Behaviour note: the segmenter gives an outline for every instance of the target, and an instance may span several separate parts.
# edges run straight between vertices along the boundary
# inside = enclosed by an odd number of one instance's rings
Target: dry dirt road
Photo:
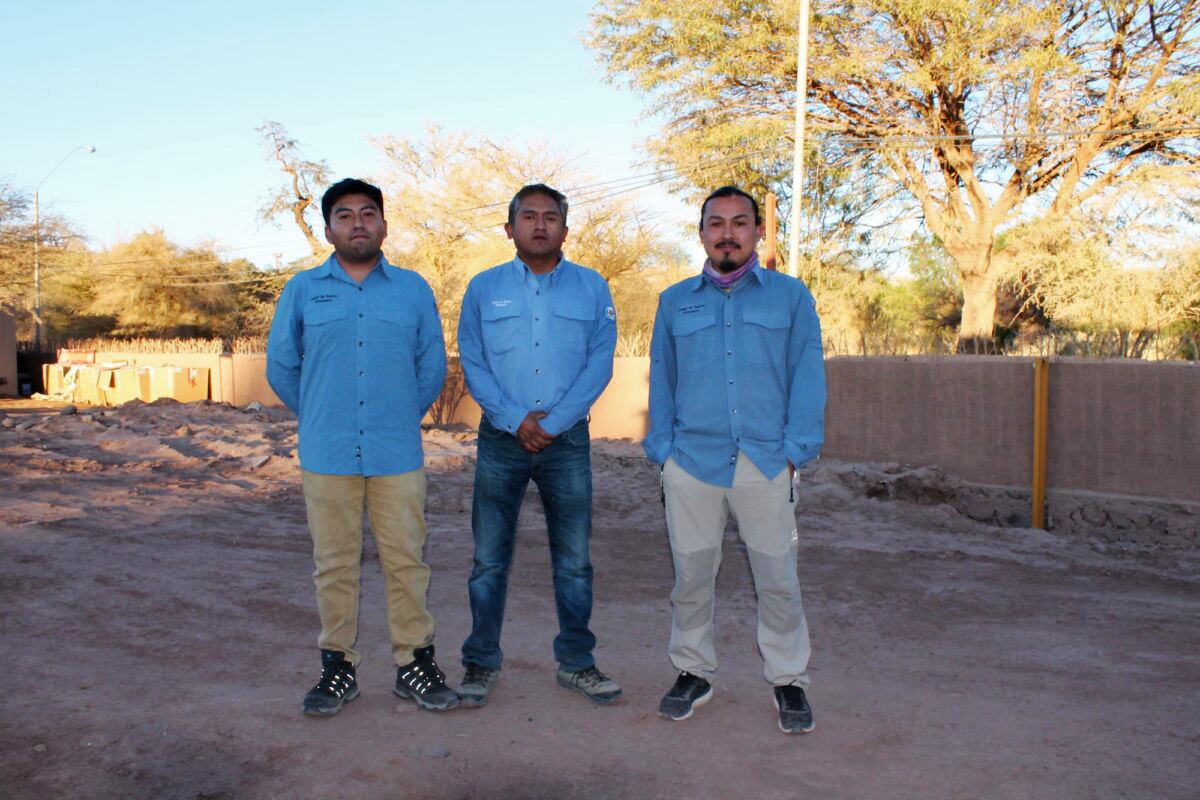
[[[597,441],[594,446],[596,513],[593,549],[599,665],[626,688],[623,703],[602,709],[555,685],[550,643],[555,626],[542,516],[533,492],[523,515],[504,637],[506,664],[492,701],[483,709],[430,714],[394,698],[378,561],[369,542],[364,566],[361,697],[333,719],[311,720],[299,714],[300,699],[318,673],[310,552],[293,458],[295,424],[280,412],[161,402],[62,417],[51,404],[0,402],[13,427],[0,429],[0,624],[3,634],[5,712],[0,723],[0,797],[7,798],[914,798],[1195,798],[1200,764],[1200,575],[1195,552],[1105,552],[1042,531],[984,527],[949,508],[865,499],[844,478],[853,466],[824,461],[805,471],[798,517],[802,540],[801,570],[814,644],[812,699],[818,726],[810,736],[781,735],[754,643],[754,599],[746,557],[731,526],[717,594],[720,670],[715,699],[683,724],[660,720],[654,708],[674,677],[666,655],[671,571],[655,472],[631,442]],[[427,432],[429,546],[439,659],[455,684],[462,674],[456,654],[469,622],[465,585],[470,566],[471,432]]]

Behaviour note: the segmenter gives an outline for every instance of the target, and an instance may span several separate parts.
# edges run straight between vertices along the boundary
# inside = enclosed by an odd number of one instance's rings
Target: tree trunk
[[[994,320],[997,303],[997,282],[994,276],[986,274],[964,273],[964,300],[957,347],[957,353],[980,354],[995,354],[997,350],[994,334]]]

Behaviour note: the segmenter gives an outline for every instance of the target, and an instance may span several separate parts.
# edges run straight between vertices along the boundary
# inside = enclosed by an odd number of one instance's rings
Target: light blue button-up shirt
[[[540,410],[548,413],[539,423],[547,433],[556,436],[587,416],[590,408],[610,381],[617,334],[614,308],[608,284],[599,273],[563,259],[541,280],[517,257],[512,261],[484,271],[470,281],[463,300],[458,332],[459,350],[467,386],[489,421],[496,427],[514,434],[528,413]]]
[[[823,439],[826,387],[821,335],[813,298],[800,280],[756,266],[726,292],[698,275],[671,286],[660,295],[651,347],[649,431],[642,444],[649,460],[662,465],[672,456],[678,465],[698,480],[724,487],[732,486],[738,451],[742,452],[769,478],[775,477],[790,461],[797,467],[818,456]]]
[[[370,476],[398,474],[418,469],[424,464],[419,422],[440,392],[446,375],[445,347],[434,295],[425,280],[415,272],[389,265],[384,258],[360,283],[354,282],[332,256],[321,266],[300,272],[287,282],[278,302],[268,342],[267,378],[276,395],[298,416],[299,451],[301,468],[315,473]]]

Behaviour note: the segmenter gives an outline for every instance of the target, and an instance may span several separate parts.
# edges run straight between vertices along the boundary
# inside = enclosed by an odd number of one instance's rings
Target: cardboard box
[[[208,399],[209,393],[210,370],[206,368],[188,368],[164,366],[151,368],[149,395],[150,400],[167,397],[183,402],[191,402]]]

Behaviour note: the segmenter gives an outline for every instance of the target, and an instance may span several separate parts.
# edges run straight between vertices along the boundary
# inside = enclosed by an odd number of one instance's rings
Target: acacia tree
[[[314,259],[323,259],[329,248],[317,238],[308,219],[309,210],[315,206],[317,191],[329,182],[329,167],[325,161],[311,161],[302,156],[297,140],[290,137],[282,124],[274,121],[267,121],[256,129],[265,147],[267,159],[277,162],[281,170],[288,178],[288,184],[280,188],[259,211],[259,218],[262,223],[273,223],[280,214],[289,214],[307,240]]]
[[[513,247],[503,233],[509,199],[524,184],[544,182],[568,194],[570,234],[564,247],[567,257],[597,270],[609,281],[616,295],[640,276],[679,257],[671,241],[625,197],[614,199],[572,189],[587,184],[588,176],[572,164],[574,160],[542,143],[495,142],[478,133],[450,131],[431,124],[421,140],[386,136],[373,141],[384,157],[385,171],[378,181],[385,194],[385,213],[390,231],[384,247],[391,262],[417,271],[427,279],[437,296],[447,344],[454,351],[460,303],[468,281],[478,272],[513,258]],[[631,329],[637,324],[620,316],[618,324]]]
[[[928,229],[940,239],[961,274],[964,294],[959,350],[990,350],[998,284],[1029,239],[1000,237],[1010,226],[1056,224],[1091,200],[1129,185],[1171,181],[1181,196],[1195,196],[1200,167],[1196,137],[1200,124],[1200,0],[815,0],[810,52],[808,110],[816,134],[834,138],[832,148],[865,150],[918,204]],[[665,118],[664,135],[647,146],[664,162],[681,165],[708,151],[753,153],[790,136],[795,97],[795,30],[799,4],[793,0],[600,0],[589,40],[613,78],[648,93],[651,113]],[[779,182],[778,170],[767,163],[762,173],[769,182]]]

